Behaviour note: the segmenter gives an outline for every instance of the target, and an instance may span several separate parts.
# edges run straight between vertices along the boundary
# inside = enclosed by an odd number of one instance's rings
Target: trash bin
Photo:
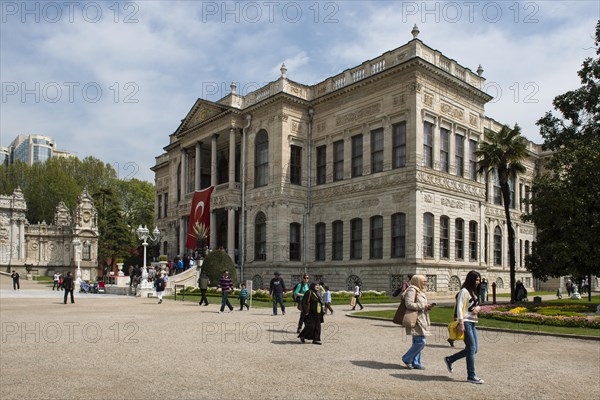
[[[536,304],[540,304],[542,302],[542,298],[539,296],[535,296],[533,299],[533,303]]]

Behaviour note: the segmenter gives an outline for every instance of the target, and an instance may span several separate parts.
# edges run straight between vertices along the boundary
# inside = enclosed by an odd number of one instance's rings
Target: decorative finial
[[[419,30],[417,25],[415,24],[411,32],[413,36],[413,39],[416,39],[418,36],[420,32],[420,30]]]
[[[478,71],[476,71],[479,76],[483,76],[482,75],[484,71],[480,63],[477,70]]]
[[[237,86],[235,82],[233,80],[230,85],[231,90],[231,94],[236,94],[236,90]]]
[[[281,77],[283,78],[286,78],[287,69],[285,65],[285,63],[283,63],[280,69],[281,73]]]

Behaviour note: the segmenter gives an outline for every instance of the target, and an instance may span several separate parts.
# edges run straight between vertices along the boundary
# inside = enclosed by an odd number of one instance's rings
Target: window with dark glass
[[[301,261],[300,252],[301,244],[300,239],[300,235],[301,225],[298,223],[291,223],[290,228],[289,259],[293,261]]]
[[[162,218],[162,196],[160,193],[157,197],[157,217],[158,219]]]
[[[508,181],[509,186],[510,204],[510,208],[516,208],[515,193],[516,181],[515,177],[510,177]]]
[[[326,231],[326,227],[325,223],[317,223],[315,229],[315,261],[325,261]]]
[[[298,146],[292,145],[290,151],[291,151],[290,156],[290,184],[301,185],[301,165],[302,159],[301,155],[302,151],[302,148]]]
[[[396,213],[391,215],[391,258],[405,258],[406,227],[406,215],[403,213]]]
[[[433,215],[430,213],[425,213],[423,219],[423,257],[434,257],[434,247],[433,242],[434,238]]]
[[[374,216],[370,218],[370,259],[379,259],[383,258],[383,216]]]
[[[334,221],[332,224],[332,260],[343,260],[343,221]]]
[[[456,171],[456,175],[462,177],[464,176],[464,137],[461,135],[455,135],[455,157]]]
[[[455,220],[455,257],[458,261],[464,259],[464,221],[460,218]]]
[[[168,217],[167,213],[168,207],[168,192],[164,194],[164,207],[163,212],[164,218],[166,218]]]
[[[500,228],[496,227],[494,231],[494,264],[497,265],[502,265],[502,233]]]
[[[86,240],[87,241],[83,241],[82,246],[82,259],[85,260],[91,260],[91,244],[90,242]]]
[[[316,173],[317,185],[326,184],[326,146],[324,145],[316,148],[316,158],[317,164]]]
[[[363,172],[363,135],[359,134],[352,137],[352,164],[351,168],[352,172],[352,177],[362,176]]]
[[[489,238],[488,227],[486,226],[484,226],[484,260],[487,265],[488,261],[488,250]]]
[[[498,174],[496,170],[494,170],[493,175],[493,203],[497,205],[501,205],[503,204],[502,200],[502,196],[500,182]]]
[[[344,174],[344,144],[342,139],[333,143],[333,148],[334,152],[333,157],[334,157],[333,164],[333,180],[336,181],[343,180]]]
[[[362,219],[358,218],[350,220],[351,226],[351,233],[350,254],[350,258],[355,260],[362,259]]]
[[[406,122],[404,121],[397,124],[393,125],[392,152],[392,168],[398,168],[406,166]]]
[[[530,211],[530,205],[531,197],[530,186],[526,185],[525,188],[525,210],[528,214]]]
[[[440,258],[449,258],[449,218],[446,216],[442,216],[440,219]]]
[[[433,124],[429,122],[424,122],[423,150],[423,166],[431,168],[433,167]]]
[[[268,182],[268,135],[265,130],[261,130],[256,136],[255,147],[255,187],[267,186]]]
[[[265,213],[259,212],[255,219],[255,260],[266,260],[266,218]]]
[[[440,128],[440,170],[443,172],[449,172],[449,141],[450,131],[444,128]]]
[[[477,227],[477,222],[473,221],[469,221],[469,257],[470,261],[476,261],[477,259],[477,240],[478,236]]]
[[[384,135],[383,127],[375,130],[371,131],[371,173],[374,173],[383,171],[384,158],[383,157]]]
[[[469,176],[471,180],[476,180],[477,178],[477,162],[475,153],[477,149],[477,142],[474,140],[469,140]]]

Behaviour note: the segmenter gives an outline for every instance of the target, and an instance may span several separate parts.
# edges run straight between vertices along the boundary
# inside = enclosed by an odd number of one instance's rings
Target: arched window
[[[406,215],[403,213],[396,213],[391,215],[391,258],[401,258],[405,257],[406,226]]]
[[[494,264],[497,265],[502,265],[502,232],[500,228],[497,225],[494,231]]]
[[[356,218],[350,221],[351,225],[350,259],[359,260],[357,259],[362,259],[362,219]]]
[[[434,235],[434,226],[433,222],[434,218],[433,214],[429,213],[425,213],[423,217],[423,257],[434,257],[434,247],[433,243]]]
[[[356,285],[360,286],[362,291],[362,280],[356,275],[350,275],[346,280],[347,288],[348,290],[353,292],[355,288]]]
[[[255,260],[266,260],[266,217],[264,213],[260,212],[256,215],[255,222]]]
[[[260,130],[256,137],[255,144],[255,187],[267,186],[268,182],[268,133],[264,130]]]
[[[255,275],[252,277],[252,281],[253,289],[260,289],[264,288],[264,283],[262,277],[259,275]]]
[[[374,216],[370,218],[370,259],[383,259],[383,216]]]
[[[338,220],[332,223],[332,260],[343,260],[343,222]]]
[[[326,227],[325,223],[318,223],[315,227],[315,261],[325,261],[326,239]]]
[[[449,258],[449,218],[446,216],[442,216],[440,219],[440,258]]]
[[[496,284],[498,289],[503,289],[504,287],[503,279],[499,277],[496,280]]]
[[[464,260],[464,220],[459,218],[455,220],[455,260]]]
[[[301,225],[298,223],[290,223],[289,255],[289,259],[293,261],[301,261],[301,246],[300,237]]]

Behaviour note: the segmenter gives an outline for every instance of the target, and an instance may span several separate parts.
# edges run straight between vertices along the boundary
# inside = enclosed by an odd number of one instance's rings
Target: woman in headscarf
[[[404,293],[404,299],[407,310],[416,310],[418,314],[415,326],[406,328],[407,335],[412,335],[412,345],[403,356],[402,360],[408,369],[424,369],[421,360],[421,354],[426,342],[426,336],[430,334],[428,330],[430,325],[429,311],[435,304],[429,304],[425,294],[425,290],[427,282],[427,278],[422,275],[414,275],[410,281],[410,285]]]
[[[309,285],[309,291],[303,296],[301,306],[302,310],[301,311],[305,316],[305,326],[298,336],[303,344],[307,340],[313,340],[313,344],[321,345],[321,325],[323,322],[323,303],[319,291],[320,287],[319,283],[314,282]]]

